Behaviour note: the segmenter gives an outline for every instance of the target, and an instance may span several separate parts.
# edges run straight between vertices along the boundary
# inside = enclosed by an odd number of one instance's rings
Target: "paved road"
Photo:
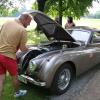
[[[68,91],[64,94],[59,96],[49,96],[49,99],[52,100],[100,100],[100,65],[95,68],[91,70],[90,70],[76,79],[72,84],[72,85]]]

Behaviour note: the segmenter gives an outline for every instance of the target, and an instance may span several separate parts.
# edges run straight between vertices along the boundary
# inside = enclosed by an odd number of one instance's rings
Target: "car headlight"
[[[35,62],[34,61],[30,61],[29,64],[29,69],[30,73],[34,72],[34,70],[35,70],[37,66]]]

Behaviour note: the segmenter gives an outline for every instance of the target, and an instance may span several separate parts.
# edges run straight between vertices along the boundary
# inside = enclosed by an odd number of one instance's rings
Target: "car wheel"
[[[73,78],[73,70],[71,65],[69,64],[65,64],[63,65],[57,70],[52,83],[51,88],[51,92],[57,95],[60,95],[66,92],[70,86],[71,83]]]

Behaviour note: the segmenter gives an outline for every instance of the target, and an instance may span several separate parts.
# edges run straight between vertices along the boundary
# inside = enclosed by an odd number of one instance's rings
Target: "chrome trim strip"
[[[23,75],[19,75],[22,77],[26,79],[30,82],[36,85],[41,86],[46,86],[46,83],[44,82],[38,82],[32,78],[28,76],[21,74]]]

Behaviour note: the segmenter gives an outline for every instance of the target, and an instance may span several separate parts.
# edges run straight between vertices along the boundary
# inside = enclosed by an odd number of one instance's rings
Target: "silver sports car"
[[[47,41],[40,44],[36,46],[31,46],[29,47],[29,51],[25,53],[17,52],[19,76],[18,75],[19,80],[27,84],[30,82],[31,83],[36,85],[45,87],[49,89],[54,93],[59,95],[65,93],[71,84],[72,81],[74,77],[75,77],[86,71],[97,64],[100,63],[100,30],[88,28],[89,27],[78,27],[71,29],[67,30],[63,29],[60,25],[41,12],[37,11],[33,11],[29,12],[33,17],[38,26],[46,36],[48,39],[48,43]]]

